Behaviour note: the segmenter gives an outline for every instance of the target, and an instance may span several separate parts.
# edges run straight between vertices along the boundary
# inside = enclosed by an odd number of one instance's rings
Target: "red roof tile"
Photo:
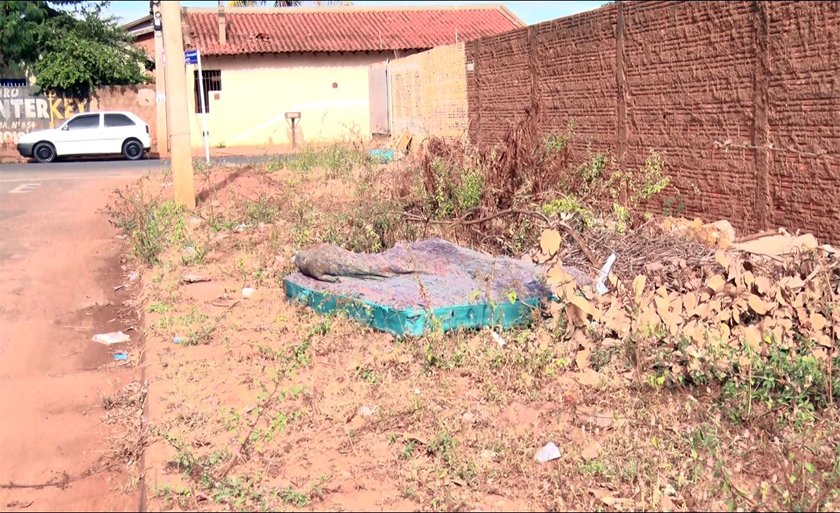
[[[203,55],[228,55],[258,53],[364,51],[426,49],[454,43],[457,34],[458,41],[466,41],[519,28],[524,24],[501,5],[448,8],[429,7],[417,8],[371,8],[349,7],[320,8],[226,9],[226,45],[220,45],[218,39],[218,11],[186,9],[186,19],[193,47],[200,49]]]

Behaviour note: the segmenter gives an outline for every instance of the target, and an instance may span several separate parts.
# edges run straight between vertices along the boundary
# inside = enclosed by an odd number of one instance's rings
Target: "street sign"
[[[197,50],[188,50],[190,51],[185,51],[184,54],[185,64],[197,64],[198,60],[198,55]]]

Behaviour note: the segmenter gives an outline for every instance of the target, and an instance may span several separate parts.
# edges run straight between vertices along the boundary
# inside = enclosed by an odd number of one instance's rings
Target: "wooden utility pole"
[[[191,210],[195,208],[195,199],[191,153],[190,127],[186,89],[186,71],[184,57],[180,2],[176,1],[161,1],[160,6],[164,44],[166,102],[171,154],[170,158],[174,184],[175,200],[177,204],[182,205]]]

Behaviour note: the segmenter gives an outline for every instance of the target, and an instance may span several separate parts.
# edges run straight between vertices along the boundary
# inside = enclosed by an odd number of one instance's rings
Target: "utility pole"
[[[155,76],[156,100],[156,128],[157,148],[158,152],[161,157],[169,157],[168,121],[166,113],[166,104],[165,73],[163,61],[163,49],[164,51],[160,6],[160,1],[152,1],[150,3],[150,13],[153,17]]]
[[[186,89],[186,71],[184,57],[180,2],[176,1],[161,1],[160,5],[165,53],[165,75],[166,101],[170,143],[170,158],[174,184],[175,200],[178,205],[182,205],[191,210],[195,208],[195,197],[191,153],[190,128]]]

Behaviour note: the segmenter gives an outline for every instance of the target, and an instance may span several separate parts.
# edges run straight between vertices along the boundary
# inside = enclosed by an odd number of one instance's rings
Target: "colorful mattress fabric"
[[[460,247],[442,239],[431,239],[408,244],[401,243],[379,255],[402,261],[408,260],[424,272],[385,278],[340,277],[337,283],[319,281],[298,272],[287,276],[284,283],[287,296],[308,305],[320,313],[344,313],[377,329],[399,336],[407,335],[416,336],[440,327],[445,331],[460,328],[473,328],[493,325],[505,328],[528,321],[542,298],[551,297],[551,292],[540,278],[540,266],[505,257],[495,257]]]

